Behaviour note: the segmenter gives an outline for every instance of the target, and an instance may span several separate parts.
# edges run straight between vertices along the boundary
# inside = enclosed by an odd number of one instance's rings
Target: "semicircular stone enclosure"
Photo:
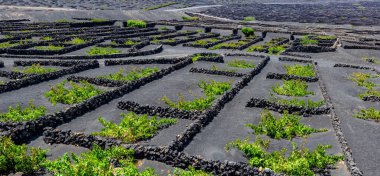
[[[0,137],[0,175],[127,175],[282,175],[378,175],[380,154],[380,73],[378,69],[380,61],[380,45],[379,30],[355,30],[349,27],[321,27],[307,28],[302,25],[287,26],[272,24],[251,23],[252,17],[247,17],[245,21],[219,21],[188,13],[182,20],[129,20],[94,18],[77,18],[47,22],[36,22],[25,20],[0,20]],[[168,3],[150,7],[141,7],[148,11],[172,6],[187,7],[184,3]],[[207,14],[219,14],[224,7],[207,10]],[[231,14],[232,5],[221,17]],[[276,6],[263,5],[263,8],[280,8]],[[367,3],[355,8],[372,5]]]

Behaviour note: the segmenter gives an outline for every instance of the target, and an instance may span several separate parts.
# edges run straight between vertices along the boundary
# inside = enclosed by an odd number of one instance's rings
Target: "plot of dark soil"
[[[242,20],[247,16],[254,16],[257,20],[264,21],[289,22],[314,23],[342,24],[363,25],[378,25],[380,22],[380,2],[361,2],[359,3],[332,3],[310,4],[267,4],[252,3],[244,4],[233,4],[226,6],[217,7],[208,9],[204,13],[216,16],[238,20]]]

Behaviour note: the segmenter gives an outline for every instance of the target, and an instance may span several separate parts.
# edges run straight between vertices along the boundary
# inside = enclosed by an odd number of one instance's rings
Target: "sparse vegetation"
[[[134,142],[142,140],[148,139],[154,136],[160,128],[167,125],[171,125],[176,123],[176,119],[162,118],[158,119],[155,117],[148,118],[148,115],[138,115],[132,112],[126,114],[122,113],[121,115],[123,118],[119,125],[112,122],[108,122],[99,116],[100,123],[105,127],[99,132],[94,132],[93,135],[101,136],[105,137],[109,137],[121,140],[125,142]]]
[[[198,86],[202,89],[206,96],[211,97],[209,96],[214,96],[221,95],[225,92],[229,90],[231,87],[231,81],[229,82],[219,82],[212,80],[210,80],[209,83],[208,83],[204,81],[200,81],[198,84]]]
[[[219,55],[214,53],[210,54],[202,54],[198,53],[198,54],[193,55],[192,60],[194,62],[198,60],[199,58],[203,57],[207,58],[214,57],[220,56]]]
[[[69,41],[64,42],[67,44],[72,44],[77,45],[86,43],[87,41],[83,39],[76,37],[74,38],[73,38]]]
[[[236,148],[244,153],[249,160],[249,164],[254,167],[270,168],[277,173],[283,173],[289,175],[295,175],[310,176],[314,175],[313,169],[323,169],[329,166],[334,165],[339,161],[343,160],[343,156],[334,155],[330,155],[325,151],[332,147],[329,145],[319,145],[312,151],[306,148],[299,147],[294,143],[292,143],[293,147],[291,151],[287,152],[287,149],[284,148],[278,151],[271,152],[271,153],[267,151],[269,144],[269,140],[262,140],[261,138],[257,138],[255,142],[251,143],[247,140],[249,139],[243,140],[238,139],[235,141],[231,142],[226,145],[226,150],[229,150],[231,148]]]
[[[190,167],[186,170],[175,168],[173,172],[173,176],[212,176],[212,174],[207,173],[201,170],[197,170],[194,168],[190,166],[188,166]]]
[[[10,173],[23,172],[23,174],[31,174],[41,168],[43,164],[46,160],[46,155],[47,151],[39,149],[40,148],[29,147],[24,144],[22,145],[18,145],[14,144],[10,138],[6,137],[0,137],[0,173],[7,175],[6,173]]]
[[[378,75],[372,75],[368,73],[356,72],[354,72],[347,78],[358,84],[356,85],[369,89],[364,92],[365,93],[360,93],[359,96],[362,100],[365,97],[375,96],[376,97],[380,97],[380,93],[379,91],[374,89],[376,87],[380,85],[378,84],[377,84],[369,80],[369,79],[373,78],[377,78],[380,76]]]
[[[16,122],[20,122],[34,120],[45,115],[46,113],[46,108],[43,106],[35,106],[31,100],[28,104],[28,106],[24,108],[22,108],[20,104],[17,104],[16,107],[11,107],[13,106],[8,107],[8,112],[0,114],[0,122],[9,122],[7,121]],[[0,169],[1,171],[1,166]]]
[[[281,105],[297,106],[299,107],[312,108],[316,108],[320,107],[325,104],[325,101],[323,100],[318,101],[314,101],[310,99],[305,100],[303,99],[294,98],[290,99],[283,99],[277,98],[272,95],[271,99],[269,100],[271,101]]]
[[[363,59],[363,60],[367,62],[376,64],[380,64],[380,61],[377,57],[373,56],[365,56],[361,58]]]
[[[138,41],[128,40],[123,43],[126,45],[136,45],[142,43]]]
[[[44,164],[47,170],[51,172],[55,175],[76,176],[82,176],[99,175],[106,176],[121,175],[146,176],[155,175],[154,170],[150,168],[140,171],[135,164],[135,161],[133,156],[134,152],[132,149],[127,149],[123,147],[111,147],[107,149],[103,150],[98,146],[94,145],[91,151],[82,153],[78,157],[75,153],[70,156],[66,153],[61,157],[54,161],[49,161]]]
[[[127,26],[130,27],[145,28],[147,27],[147,23],[145,21],[139,20],[128,20],[127,22]]]
[[[214,46],[215,47],[211,47],[210,50],[222,49],[226,48],[227,49],[237,49],[242,46],[247,44],[248,42],[244,40],[239,40],[238,42],[234,42],[222,43],[219,44]]]
[[[166,39],[162,40],[162,42],[169,43],[173,43],[177,41],[177,39],[173,38],[169,38],[171,39]]]
[[[248,17],[244,17],[244,21],[248,22],[252,22],[255,21],[255,17],[251,16],[246,16]]]
[[[293,65],[284,65],[285,71],[286,69],[286,74],[291,75],[299,76],[304,77],[315,77],[316,74],[314,69],[312,65],[308,64],[304,66],[305,65],[295,64]]]
[[[275,47],[276,44],[286,39],[282,37],[278,37],[280,38],[274,38],[267,42],[263,45],[256,45],[249,47],[247,51],[249,52],[253,52],[255,51],[259,52],[263,52],[267,50],[269,51],[267,52],[271,52],[268,50],[272,47],[271,51],[273,52],[270,54],[278,54],[282,52],[287,46],[287,44],[279,45],[282,47]]]
[[[373,97],[371,96],[376,97],[380,97],[380,92],[377,90],[370,89],[370,90],[365,91],[364,93],[360,93],[359,96],[362,100],[364,97]]]
[[[375,83],[369,80],[369,79],[373,78],[377,78],[380,76],[376,75],[372,75],[367,73],[357,72],[355,72],[350,75],[349,79],[355,82],[358,86],[365,87],[370,90],[374,87],[378,86],[379,85]]]
[[[58,71],[58,69],[54,68],[47,68],[43,66],[42,66],[39,64],[32,64],[31,66],[24,69],[23,70],[15,69],[12,71],[19,72],[27,74],[42,74]]]
[[[132,70],[128,71],[121,69],[117,72],[113,74],[111,74],[104,76],[99,76],[99,78],[121,81],[132,81],[149,76],[154,73],[159,71],[160,70],[156,67],[151,68],[147,67],[149,68],[133,68]]]
[[[72,89],[66,88],[65,84],[66,85],[67,81],[64,81],[51,88],[51,90],[45,93],[45,97],[49,99],[49,100],[54,106],[58,103],[67,104],[72,104],[79,103],[88,99],[94,96],[101,94],[103,91],[94,87],[94,86],[86,82],[82,82],[79,84],[75,83],[71,81],[69,83]]]
[[[164,96],[161,100],[166,103],[169,107],[186,110],[204,110],[211,106],[213,101],[216,99],[216,96],[221,95],[225,92],[229,90],[231,87],[231,82],[219,82],[212,80],[208,83],[204,81],[200,81],[198,85],[202,90],[205,95],[205,97],[199,97],[195,98],[191,101],[186,101],[183,96],[179,93],[179,99],[176,103],[171,100],[166,96]]]
[[[243,60],[234,59],[232,60],[227,62],[227,65],[231,67],[242,68],[255,68],[256,66],[253,61],[249,61]]]
[[[56,21],[56,22],[61,23],[69,23],[71,21],[67,19],[59,19],[57,20]]]
[[[266,49],[264,45],[257,45],[249,47],[247,51],[250,52],[254,52],[255,51],[260,52],[264,52]]]
[[[210,70],[219,71],[232,72],[234,72],[232,73],[237,72],[237,70],[231,69],[223,69],[218,67],[214,64],[213,63],[210,69]]]
[[[42,37],[39,39],[46,41],[54,40],[53,39],[53,38],[49,36],[44,36],[46,37]]]
[[[34,49],[39,50],[49,50],[54,51],[61,50],[65,48],[64,46],[46,45],[48,46],[38,46],[34,47]]]
[[[217,38],[210,38],[212,39],[208,39],[198,40],[194,42],[193,43],[197,45],[204,46],[205,46],[212,43],[219,41]]]
[[[145,8],[143,9],[146,10],[154,10],[169,6],[174,5],[179,3],[177,2],[170,2],[166,3],[158,5],[152,6]]]
[[[308,86],[306,82],[298,80],[283,80],[283,85],[280,86],[278,83],[274,86],[273,85],[272,90],[276,93],[280,95],[293,96],[300,96],[313,95],[314,93],[307,90],[308,88]]]
[[[362,119],[370,120],[374,120],[378,122],[380,122],[380,110],[377,109],[373,107],[372,107],[365,109],[361,109],[360,111],[355,113],[354,117]]]
[[[19,43],[15,43],[7,42],[3,42],[1,43],[0,44],[0,48],[7,48],[17,46],[21,44]]]
[[[254,34],[255,30],[252,28],[248,27],[244,27],[243,29],[242,27],[242,33],[247,37],[255,36],[255,32]]]
[[[93,22],[97,22],[95,23],[108,21],[107,19],[99,18],[93,18],[89,21]]]
[[[302,37],[300,40],[301,45],[306,46],[314,45],[318,45],[319,41],[318,43],[318,40],[311,39],[310,36],[307,35],[307,36]]]
[[[121,53],[121,50],[115,49],[111,47],[91,47],[93,48],[89,48],[91,49],[86,52],[90,55],[106,55],[117,54]]]
[[[280,54],[285,51],[288,46],[289,45],[285,44],[283,45],[273,46],[268,49],[269,54],[279,55]]]
[[[199,17],[193,16],[194,17],[186,16],[182,16],[182,19],[185,21],[195,21],[199,20]]]
[[[178,98],[179,97],[177,102],[175,102],[171,100],[166,96],[162,97],[161,100],[170,107],[184,110],[204,110],[211,106],[213,101],[215,100],[215,97],[199,97],[195,98],[191,101],[186,101],[182,94],[178,94]]]
[[[261,121],[258,125],[250,124],[246,124],[246,126],[251,128],[254,132],[254,134],[265,134],[270,137],[276,139],[286,138],[290,140],[296,137],[305,137],[312,133],[323,132],[327,131],[327,129],[315,129],[300,123],[302,117],[297,115],[288,114],[286,111],[281,117],[275,117],[273,114],[266,110],[261,112]]]
[[[338,38],[335,36],[324,35],[321,35],[314,37],[321,40],[335,40]]]

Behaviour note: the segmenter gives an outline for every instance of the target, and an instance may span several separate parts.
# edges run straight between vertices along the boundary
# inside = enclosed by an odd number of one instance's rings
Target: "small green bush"
[[[142,43],[138,41],[128,40],[123,43],[126,45],[136,45]]]
[[[257,51],[258,52],[263,52],[267,50],[268,48],[268,52],[271,54],[279,54],[283,52],[288,46],[289,45],[285,44],[278,46],[273,46],[276,44],[286,39],[287,38],[279,37],[278,38],[274,38],[267,42],[263,45],[256,45],[252,46],[246,51],[251,52]]]
[[[360,93],[359,96],[362,100],[364,97],[368,97],[372,96],[376,97],[380,97],[380,93],[379,91],[370,89],[370,90],[365,91],[364,93]]]
[[[53,50],[51,51],[61,50],[65,48],[64,46],[57,46],[53,45],[50,45],[46,46],[38,46],[34,47],[34,49],[39,50]]]
[[[130,71],[125,71],[124,69],[120,69],[118,72],[104,76],[99,76],[99,78],[121,81],[132,81],[137,80],[141,78],[147,77],[154,73],[159,71],[160,70],[156,67],[151,68],[147,67],[149,68],[135,68]]]
[[[380,77],[377,75],[372,75],[367,73],[357,72],[353,72],[349,77],[349,79],[355,82],[358,86],[365,87],[371,90],[373,88],[377,86],[379,85],[375,83],[369,80],[369,79],[374,78]]]
[[[179,99],[176,103],[171,100],[166,96],[164,96],[161,100],[170,107],[179,109],[188,110],[204,110],[211,106],[213,101],[216,99],[216,96],[221,95],[225,92],[229,90],[231,87],[231,82],[219,82],[212,80],[209,83],[202,81],[199,82],[198,85],[202,90],[206,96],[204,97],[199,97],[195,98],[191,101],[185,101],[184,97],[180,94],[179,95]]]
[[[4,173],[9,173],[22,172],[25,174],[31,174],[36,171],[38,171],[46,160],[46,156],[47,150],[42,150],[38,148],[29,147],[24,144],[22,145],[18,145],[14,144],[10,138],[6,137],[0,137],[0,173],[8,175]]]
[[[79,103],[88,99],[94,96],[101,94],[103,91],[94,87],[94,86],[86,82],[82,82],[79,84],[77,84],[71,81],[69,83],[71,87],[71,89],[65,87],[66,82],[68,81],[64,81],[51,88],[51,90],[45,93],[45,97],[49,99],[49,100],[54,106],[58,103],[67,104],[72,104]]]
[[[90,55],[106,55],[117,54],[121,53],[121,50],[115,49],[111,47],[91,47],[93,48],[89,48],[91,49],[86,52]]]
[[[53,39],[53,38],[49,36],[44,36],[46,37],[42,37],[39,39],[46,41],[54,40]]]
[[[103,22],[107,21],[107,19],[99,18],[93,18],[89,21],[93,22],[97,22],[95,23],[99,22]]]
[[[244,27],[243,29],[242,27],[242,32],[246,37],[255,36],[255,32],[254,34],[255,30],[252,28],[248,27]]]
[[[193,54],[192,61],[194,62],[198,60],[199,58],[203,57],[208,58],[213,57],[217,57],[220,55],[215,53],[214,53],[203,55],[199,53],[194,55]]]
[[[347,78],[355,82],[359,86],[364,87],[368,89],[364,93],[360,93],[359,96],[362,100],[364,97],[371,96],[380,97],[380,92],[378,91],[373,88],[379,86],[379,84],[377,84],[369,80],[369,79],[373,78],[377,78],[380,76],[378,75],[372,75],[367,73],[355,72],[354,72]]]
[[[267,150],[269,146],[269,140],[265,141],[258,137],[255,142],[251,143],[247,140],[249,139],[243,140],[238,139],[235,141],[231,142],[226,145],[226,150],[229,150],[231,148],[236,148],[244,153],[249,160],[249,164],[254,167],[271,168],[274,172],[279,173],[283,173],[287,175],[308,176],[313,176],[314,174],[313,170],[320,169],[324,169],[330,166],[334,165],[339,161],[343,160],[345,158],[342,156],[334,155],[330,155],[325,151],[332,147],[329,145],[318,145],[312,152],[307,148],[301,148],[300,150],[296,143],[292,143],[293,147],[289,153],[286,148],[276,151],[269,153]]]
[[[145,28],[147,27],[147,23],[145,21],[139,20],[128,20],[127,22],[127,26],[130,27]]]
[[[316,74],[314,69],[312,65],[308,64],[304,66],[299,64],[296,64],[291,66],[289,65],[284,65],[285,71],[286,69],[286,74],[291,75],[293,75],[303,77],[315,77]]]
[[[198,83],[198,85],[202,90],[205,94],[207,96],[214,96],[221,95],[225,92],[229,90],[231,87],[231,83],[233,82],[219,82],[212,80],[208,81],[210,82],[206,82],[202,80]]]
[[[221,43],[220,44],[213,46],[215,47],[210,48],[210,50],[213,50],[225,48],[230,49],[237,49],[242,46],[248,43],[249,42],[242,40],[237,41],[239,42],[235,42]]]
[[[268,49],[269,54],[271,54],[278,55],[285,51],[287,47],[286,43],[285,45],[273,46]]]
[[[318,43],[318,40],[310,39],[310,36],[306,36],[302,37],[300,41],[301,45],[305,46],[314,45],[318,45],[319,41]]]
[[[10,106],[9,108],[8,106],[8,112],[0,114],[0,122],[7,122],[9,121],[14,122],[18,122],[29,121],[34,120],[40,117],[45,116],[46,112],[46,108],[43,106],[35,106],[31,100],[28,104],[28,106],[22,109],[20,104],[17,104],[15,108]]]
[[[238,71],[234,69],[223,69],[218,67],[214,64],[213,63],[210,69],[210,70],[219,71],[231,72],[234,73]]]
[[[280,117],[276,118],[273,114],[266,110],[261,112],[261,121],[258,125],[250,124],[246,124],[246,126],[251,128],[254,132],[254,134],[265,134],[272,138],[278,139],[285,138],[290,140],[296,137],[305,137],[312,133],[323,132],[327,131],[327,129],[315,129],[300,123],[302,117],[295,115],[289,114],[286,112]]]
[[[72,44],[77,45],[86,43],[87,41],[83,39],[76,37],[74,38],[73,38],[69,41],[64,42],[67,44]]]
[[[253,61],[249,61],[243,60],[234,59],[232,60],[227,62],[227,65],[231,67],[242,68],[255,68],[256,66]]]
[[[185,21],[195,21],[199,20],[199,17],[195,17],[194,15],[194,17],[186,16],[182,16],[182,19]]]
[[[78,156],[74,153],[70,156],[66,153],[61,157],[54,161],[49,161],[44,164],[47,170],[58,176],[112,176],[117,175],[140,176],[148,176],[155,175],[154,170],[150,168],[140,171],[137,167],[133,156],[134,152],[132,149],[127,149],[121,146],[113,147],[103,150],[98,146],[94,145],[91,151],[83,153]]]
[[[321,35],[314,37],[321,40],[335,40],[338,38],[335,36]]]
[[[213,97],[203,97],[195,98],[191,101],[186,101],[181,93],[177,96],[179,97],[177,102],[175,102],[171,100],[166,96],[165,96],[160,100],[162,101],[170,107],[173,108],[175,108],[183,110],[189,110],[187,111],[194,110],[204,110],[211,106],[213,101],[217,98]]]
[[[365,56],[361,58],[363,59],[363,60],[367,62],[376,64],[380,64],[380,61],[377,57],[373,56],[369,57],[371,56]]]
[[[362,119],[370,119],[374,120],[378,122],[380,121],[380,110],[375,109],[377,108],[372,107],[371,108],[365,109],[361,109],[360,111],[355,113],[354,117]]]
[[[320,107],[325,104],[325,102],[324,100],[318,101],[314,101],[310,99],[305,100],[303,99],[294,98],[290,99],[283,99],[272,97],[270,101],[282,105],[296,106],[300,107],[311,108],[316,108]]]
[[[54,68],[45,68],[47,67],[42,66],[39,64],[32,64],[32,66],[28,67],[27,68],[22,70],[16,69],[15,69],[12,71],[24,73],[27,74],[42,74],[58,71],[58,69]]]
[[[264,52],[266,49],[264,45],[257,45],[249,47],[247,51],[250,52],[254,52],[255,51],[260,52]]]
[[[197,170],[194,168],[190,166],[188,166],[190,167],[186,170],[175,168],[173,174],[175,176],[212,176],[212,174],[210,174],[201,170]]]
[[[215,38],[210,38],[212,39],[208,39],[198,40],[193,43],[197,45],[205,46],[211,43],[213,43],[219,41],[219,40]]]
[[[169,38],[171,39],[166,39],[162,40],[162,42],[169,43],[173,43],[177,41],[177,39],[173,38]]]
[[[148,115],[138,115],[132,112],[126,114],[122,113],[121,115],[123,118],[119,125],[112,122],[108,122],[99,116],[99,120],[104,127],[100,132],[94,132],[93,135],[101,136],[105,137],[109,137],[121,140],[125,142],[134,142],[147,139],[153,137],[162,126],[175,124],[177,122],[176,119],[162,118],[159,121],[155,116],[148,119]]]
[[[244,17],[244,21],[248,22],[248,21],[252,22],[255,21],[255,17],[251,16],[246,16],[248,17]]]
[[[293,96],[300,96],[313,95],[314,93],[307,90],[308,88],[308,86],[306,82],[298,80],[291,80],[287,81],[285,80],[284,79],[283,84],[281,87],[278,83],[276,85],[272,87],[272,90],[276,93],[280,95]]]
[[[16,43],[7,42],[3,42],[1,43],[0,44],[0,48],[7,48],[19,45]]]

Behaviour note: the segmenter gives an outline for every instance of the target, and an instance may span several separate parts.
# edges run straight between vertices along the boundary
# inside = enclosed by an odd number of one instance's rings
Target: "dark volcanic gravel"
[[[254,16],[257,20],[264,21],[290,22],[313,23],[343,24],[364,25],[376,25],[380,24],[380,2],[361,2],[359,3],[330,3],[308,4],[268,4],[251,3],[245,4],[235,4],[207,9],[204,13],[216,16],[238,20],[242,20],[247,16]]]

